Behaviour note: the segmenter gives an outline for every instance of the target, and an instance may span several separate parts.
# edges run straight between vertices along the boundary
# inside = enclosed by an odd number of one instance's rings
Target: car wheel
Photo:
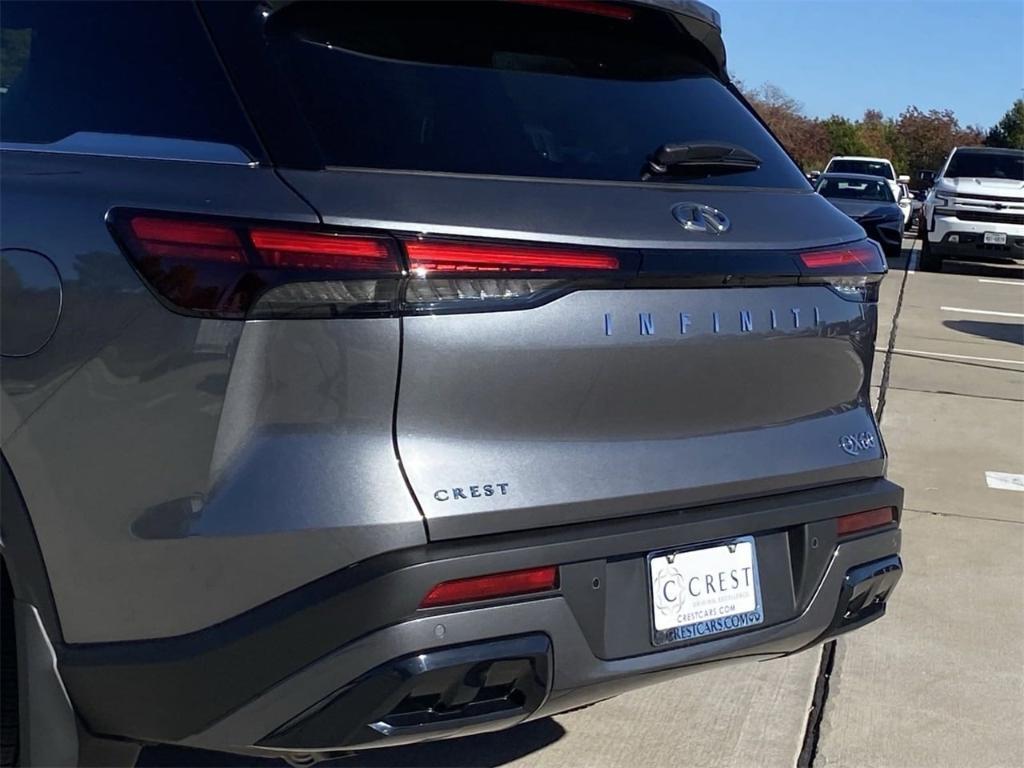
[[[4,682],[0,689],[0,766],[8,768],[17,764],[19,724],[17,673],[17,663],[13,609],[13,595],[6,568],[0,568],[2,582],[0,598],[0,673]]]
[[[942,259],[933,252],[926,233],[922,233],[922,238],[919,265],[921,271],[932,272],[942,272]]]

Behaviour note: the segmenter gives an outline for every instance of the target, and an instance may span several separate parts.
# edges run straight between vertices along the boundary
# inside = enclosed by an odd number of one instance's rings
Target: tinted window
[[[819,185],[818,192],[827,198],[840,199],[850,199],[881,202],[894,202],[893,194],[885,182],[866,179],[861,180],[824,177]]]
[[[4,55],[0,72],[0,137],[4,142],[52,143],[82,132],[198,140],[240,146],[258,159],[260,151],[191,3],[4,2],[0,22]]]
[[[966,150],[958,150],[954,154],[944,174],[948,178],[971,177],[1005,179],[1023,181],[1024,177],[1024,152],[985,152]]]
[[[760,170],[716,176],[709,183],[805,187],[801,174],[762,126],[708,70],[705,52],[660,11],[627,6],[629,18],[612,18],[583,12],[519,3],[298,3],[276,10],[262,30],[274,71],[310,129],[324,165],[523,176],[639,181],[648,156],[664,143],[704,140],[727,141],[749,149],[764,161]],[[284,118],[288,105],[264,106],[253,109],[259,122]],[[252,62],[228,56],[235,75],[244,80],[253,69]],[[275,157],[288,157],[290,147],[270,147]],[[267,88],[260,88],[257,99],[269,98]],[[209,7],[210,16],[221,15],[221,9]],[[220,31],[228,38],[237,27]]]
[[[833,173],[843,173],[860,174],[876,176],[891,180],[895,180],[891,165],[888,163],[860,160],[834,160],[829,165],[827,171]]]

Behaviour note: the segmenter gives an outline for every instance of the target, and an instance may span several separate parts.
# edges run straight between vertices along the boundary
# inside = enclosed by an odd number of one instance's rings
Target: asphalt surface
[[[872,389],[890,456],[889,476],[906,488],[903,555],[906,570],[885,618],[828,646],[781,660],[724,667],[631,693],[580,711],[497,734],[358,755],[335,763],[340,766],[552,766],[723,766],[891,766],[895,767],[1024,766],[1024,271],[1019,266],[948,264],[942,275],[917,272],[913,241],[907,240],[904,260],[893,264],[880,299],[880,329]],[[159,748],[144,751],[139,765],[252,765],[259,761]]]

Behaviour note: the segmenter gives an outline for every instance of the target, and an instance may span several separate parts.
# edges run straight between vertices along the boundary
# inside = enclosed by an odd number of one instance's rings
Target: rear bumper
[[[899,571],[900,534],[896,525],[851,539],[837,540],[834,517],[881,506],[902,507],[902,490],[883,478],[711,507],[517,534],[427,545],[367,561],[207,631],[167,640],[61,648],[59,663],[74,704],[89,727],[99,733],[233,751],[313,751],[388,745],[494,729],[581,706],[633,688],[735,658],[765,659],[798,651],[881,616]],[[652,647],[645,556],[650,551],[755,533],[766,622],[759,627],[661,647]],[[438,581],[550,564],[560,565],[560,586],[556,592],[459,608],[417,609],[420,600]]]

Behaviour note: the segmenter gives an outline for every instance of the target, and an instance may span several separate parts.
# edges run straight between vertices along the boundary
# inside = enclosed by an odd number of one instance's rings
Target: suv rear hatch
[[[203,12],[284,179],[321,214],[324,224],[344,230],[386,232],[399,244],[407,275],[387,311],[402,317],[402,358],[394,427],[396,450],[433,539],[452,538],[688,507],[882,475],[885,461],[868,400],[876,321],[875,295],[885,263],[859,227],[810,190],[801,173],[727,82],[715,19],[695,4],[671,4],[679,13],[640,4],[540,2],[288,5],[264,19],[230,4],[203,4]],[[697,143],[697,154],[663,149],[660,157],[699,158],[674,165],[649,162],[662,147]],[[758,162],[745,167],[714,148],[734,148]]]

